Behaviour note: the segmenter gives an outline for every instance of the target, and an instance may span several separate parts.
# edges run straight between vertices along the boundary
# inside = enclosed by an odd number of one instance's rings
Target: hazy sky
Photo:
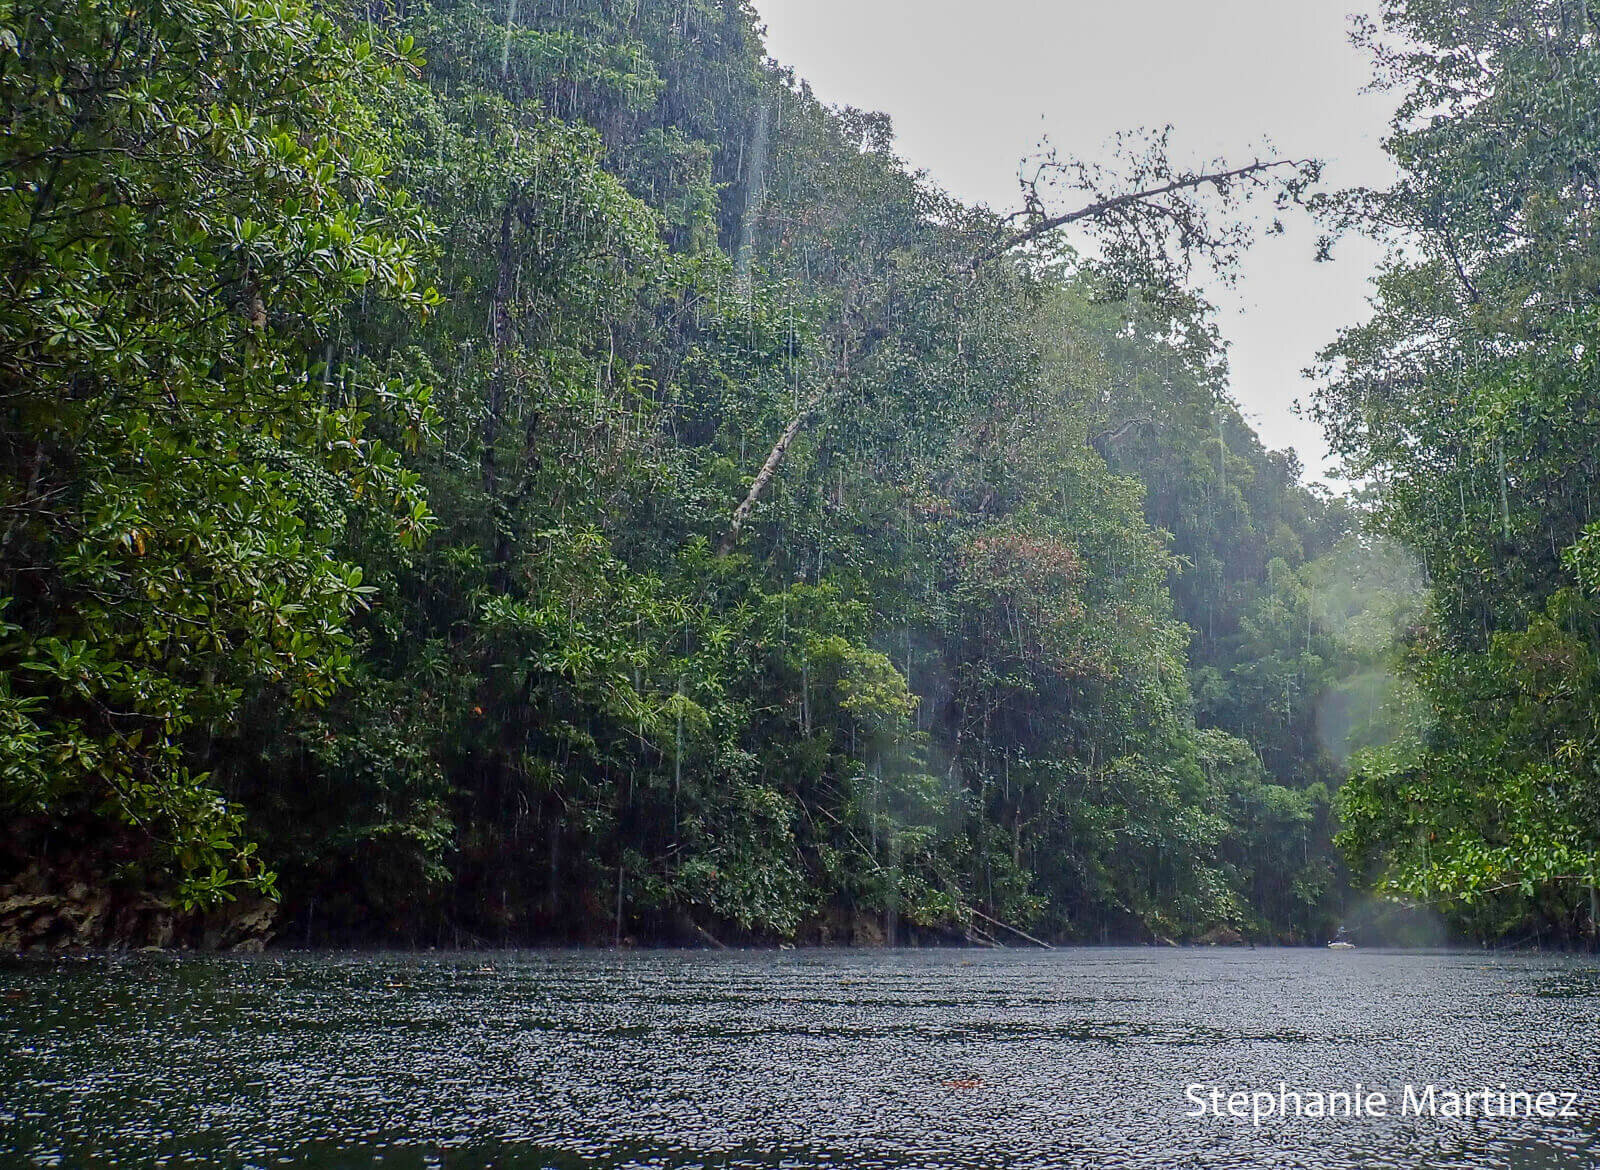
[[[1046,134],[1063,153],[1095,158],[1118,129],[1174,124],[1173,151],[1184,162],[1218,155],[1246,158],[1265,135],[1285,154],[1326,158],[1330,185],[1382,183],[1390,172],[1379,147],[1394,101],[1388,94],[1363,95],[1370,64],[1347,40],[1348,12],[1363,10],[1362,0],[1134,0],[1122,3],[1029,0],[753,0],[769,27],[769,52],[809,81],[823,100],[887,112],[896,124],[899,154],[949,192],[999,208],[1016,206],[1018,164]],[[1283,236],[1262,239],[1249,254],[1235,290],[1209,290],[1230,349],[1234,393],[1270,447],[1295,447],[1313,478],[1321,474],[1327,452],[1318,427],[1293,413],[1293,402],[1310,390],[1300,373],[1320,346],[1366,313],[1367,279],[1380,254],[1362,241],[1345,241],[1332,264],[1314,263],[1314,226],[1300,219]]]

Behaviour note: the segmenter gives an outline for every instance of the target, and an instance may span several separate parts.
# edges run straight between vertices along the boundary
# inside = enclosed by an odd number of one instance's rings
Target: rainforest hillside
[[[1302,485],[1294,456],[1265,450],[1229,397],[1224,347],[1185,278],[1193,259],[1227,262],[1243,236],[1199,200],[1301,194],[1308,170],[1248,166],[1206,181],[1167,162],[1158,135],[1118,187],[1077,171],[1099,250],[1080,258],[1033,190],[1018,215],[960,204],[898,160],[884,116],[830,106],[764,53],[756,14],[738,0],[452,0],[353,10],[289,0],[14,0],[0,29],[0,797],[10,829],[0,848],[13,895],[92,885],[121,907],[154,897],[184,910],[275,898],[284,938],[405,943],[782,939],[1184,939],[1226,927],[1261,940],[1316,941],[1337,925],[1347,893],[1330,793],[1377,721],[1361,687],[1381,674],[1385,640],[1348,636],[1354,618],[1396,606],[1397,582],[1352,569],[1370,543],[1352,506]],[[119,941],[115,913],[33,937]],[[1506,540],[1543,532],[1508,513]]]

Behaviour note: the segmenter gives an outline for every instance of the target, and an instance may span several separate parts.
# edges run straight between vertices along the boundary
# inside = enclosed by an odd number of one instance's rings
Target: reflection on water
[[[1600,1150],[1600,970],[1593,958],[1309,951],[1177,951],[1101,949],[1048,952],[521,953],[498,955],[272,955],[256,958],[16,963],[0,967],[0,1166],[180,1165],[451,1168],[1261,1166],[1306,1167],[1590,1167]],[[1582,1091],[1579,1120],[1399,1118],[1245,1120],[1185,1117],[1187,1083],[1274,1090],[1280,1080],[1300,1089],[1401,1088],[1405,1083]]]

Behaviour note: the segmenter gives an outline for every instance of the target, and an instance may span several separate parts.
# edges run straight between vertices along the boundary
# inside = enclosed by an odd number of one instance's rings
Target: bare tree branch
[[[1172,213],[1154,202],[1163,196],[1209,185],[1223,185],[1243,179],[1261,177],[1280,168],[1291,168],[1302,171],[1315,165],[1313,160],[1278,159],[1266,161],[1258,160],[1239,168],[1182,175],[1164,184],[1093,202],[1068,213],[1040,218],[1028,227],[977,253],[966,261],[957,271],[964,274],[975,272],[981,265],[1026,245],[1059,228],[1081,221],[1098,219],[1135,204],[1149,205],[1151,210],[1170,217]],[[1024,211],[1008,216],[1005,222],[1038,213]]]
[[[819,394],[803,407],[786,427],[753,481],[746,497],[734,512],[730,526],[719,544],[718,555],[728,555],[737,543],[744,525],[753,511],[766,487],[775,474],[791,444],[822,406],[826,395]]]
[[[1097,445],[1103,443],[1109,444],[1120,440],[1123,436],[1136,427],[1153,423],[1154,420],[1148,417],[1139,417],[1126,420],[1112,431],[1099,433],[1091,438],[1091,443]]]

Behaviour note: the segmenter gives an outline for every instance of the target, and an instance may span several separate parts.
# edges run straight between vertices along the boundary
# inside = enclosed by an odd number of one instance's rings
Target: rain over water
[[[170,958],[11,963],[0,973],[0,1165],[93,1167],[116,1165],[552,1167],[1056,1167],[1060,1166],[1589,1167],[1600,1149],[1594,1090],[1600,1069],[1600,965],[1592,957],[1308,950],[1080,949],[1055,951],[550,952]],[[1461,1091],[1496,1087],[1579,1092],[1577,1118],[1192,1118],[1186,1086],[1275,1091],[1281,1080],[1292,1090],[1386,1090],[1396,1115],[1405,1084]]]

